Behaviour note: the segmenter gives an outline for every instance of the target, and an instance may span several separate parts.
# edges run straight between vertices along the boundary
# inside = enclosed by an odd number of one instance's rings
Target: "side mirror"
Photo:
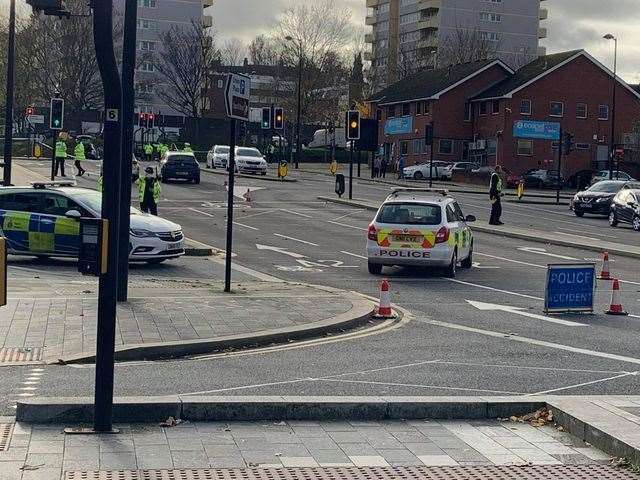
[[[465,218],[465,222],[470,223],[472,223],[476,221],[477,220],[475,216],[473,215],[467,215]]]
[[[79,220],[81,219],[81,213],[77,210],[73,209],[71,210],[70,210],[65,213],[65,217],[72,219]]]

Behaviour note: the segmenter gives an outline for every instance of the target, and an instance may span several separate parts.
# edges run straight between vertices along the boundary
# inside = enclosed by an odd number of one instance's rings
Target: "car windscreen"
[[[95,191],[89,191],[85,192],[73,194],[72,199],[76,201],[99,215],[101,212],[101,207],[102,193]],[[138,214],[142,213],[137,209],[131,206],[130,213],[133,214]]]
[[[221,154],[229,154],[230,150],[230,147],[228,146],[216,146],[214,152],[214,153]]]
[[[195,158],[193,156],[185,155],[172,155],[167,158],[167,163],[170,164],[195,164],[196,162]]]
[[[410,203],[390,203],[384,205],[381,209],[377,217],[377,222],[387,224],[410,225],[439,225],[442,219],[441,208],[439,205]]]
[[[587,191],[594,192],[615,193],[619,191],[624,184],[620,182],[604,181],[603,182],[599,182],[591,186]]]
[[[238,148],[236,152],[237,155],[240,156],[251,157],[262,158],[262,154],[257,150],[251,149],[242,148]]]

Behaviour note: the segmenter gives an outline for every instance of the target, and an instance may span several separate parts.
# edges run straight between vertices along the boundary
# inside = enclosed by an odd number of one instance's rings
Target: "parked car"
[[[180,152],[170,151],[164,155],[160,162],[161,166],[160,175],[161,181],[164,183],[171,179],[185,179],[188,181],[192,181],[198,185],[200,182],[200,167],[193,153],[189,152]]]
[[[591,183],[594,184],[600,181],[605,180],[609,180],[609,170],[602,170],[595,173],[592,179]],[[623,171],[613,171],[612,179],[615,180],[634,181],[636,180],[627,173]]]
[[[264,176],[267,175],[268,166],[266,161],[261,152],[257,148],[249,147],[236,147],[235,152],[235,171],[241,173],[259,173]]]
[[[226,145],[215,145],[207,152],[206,166],[209,168],[227,168],[229,157],[230,147]]]
[[[426,179],[430,178],[430,163],[425,163],[407,167],[403,169],[404,178],[419,180]],[[436,180],[440,178],[439,172],[441,172],[443,167],[439,167],[434,161],[431,174],[433,179]]]
[[[452,180],[454,172],[470,172],[476,169],[480,166],[471,162],[454,162],[444,167],[441,172],[441,178],[444,180]]]
[[[609,217],[609,222],[612,227],[616,227],[620,223],[627,223],[631,224],[634,230],[640,232],[640,184],[638,187],[631,189],[624,189],[618,192],[614,198],[611,205],[611,209]]]
[[[534,188],[557,188],[558,186],[562,187],[564,184],[564,177],[555,170],[539,169],[530,170],[524,174],[525,187]]]
[[[575,189],[579,191],[592,184],[592,179],[596,171],[591,169],[587,169],[585,170],[581,170],[575,173],[568,177],[565,183],[567,187]]]
[[[640,183],[611,180],[606,180],[596,183],[585,190],[577,193],[570,202],[570,207],[574,212],[576,216],[581,217],[586,213],[606,216],[610,214],[612,202],[617,193],[624,190],[640,188]]]

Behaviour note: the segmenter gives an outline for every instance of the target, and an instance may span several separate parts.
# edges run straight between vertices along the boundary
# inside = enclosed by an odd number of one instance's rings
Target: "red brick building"
[[[434,159],[451,161],[473,160],[483,165],[500,164],[520,174],[530,168],[550,168],[555,166],[558,156],[557,141],[513,138],[514,124],[522,120],[559,122],[564,131],[574,135],[574,151],[563,160],[563,172],[566,177],[582,169],[606,168],[610,144],[613,83],[613,73],[584,51],[579,50],[541,57],[515,72],[497,61],[476,62],[422,73],[391,86],[373,97],[380,122],[379,140],[395,158],[400,151],[405,155],[409,164],[428,161],[429,155],[422,145],[426,123],[435,122]],[[616,94],[616,145],[623,146],[623,139],[640,119],[640,93],[618,78]],[[417,106],[420,101],[429,109],[427,114]],[[411,133],[406,133],[408,123],[412,128]]]

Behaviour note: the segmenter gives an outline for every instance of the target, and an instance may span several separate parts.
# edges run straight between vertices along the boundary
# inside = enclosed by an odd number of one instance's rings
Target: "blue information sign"
[[[550,140],[559,140],[561,127],[559,122],[546,122],[522,120],[514,121],[513,130],[513,136],[517,138],[524,138]]]
[[[595,275],[595,264],[548,264],[545,294],[545,312],[554,312],[585,311],[592,312],[594,303]]]
[[[405,116],[403,117],[397,117],[388,119],[385,124],[384,133],[388,135],[405,134],[409,134],[413,133],[413,127],[412,125],[413,117],[409,116]]]

